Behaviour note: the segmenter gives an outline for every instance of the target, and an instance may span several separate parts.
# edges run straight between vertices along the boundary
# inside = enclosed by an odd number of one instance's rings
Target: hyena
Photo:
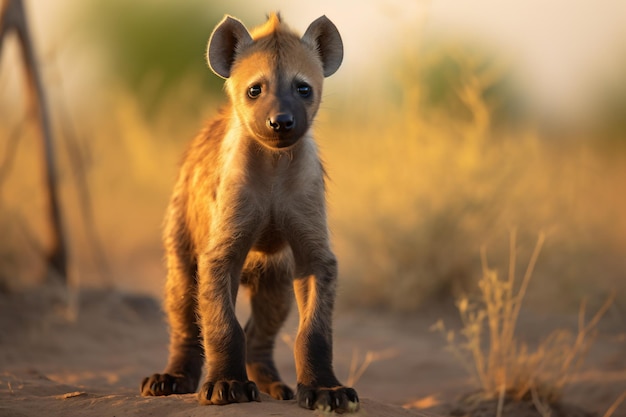
[[[214,30],[209,41],[207,59],[212,71],[224,78],[229,104],[193,141],[184,159],[166,216],[164,235],[168,269],[165,303],[170,329],[169,361],[163,373],[145,378],[141,385],[142,394],[148,396],[196,392],[206,358],[206,378],[197,395],[201,404],[224,404],[259,400],[259,389],[277,399],[292,400],[295,394],[280,378],[273,359],[273,350],[277,333],[287,317],[295,293],[299,314],[299,327],[295,343],[297,382],[296,400],[303,408],[342,411],[358,410],[359,402],[355,389],[343,387],[334,374],[332,363],[332,318],[338,265],[329,243],[325,203],[324,171],[310,130],[321,101],[323,79],[335,73],[344,58],[342,40],[334,24],[325,15],[315,20],[301,37],[289,29],[277,14],[271,14],[265,24],[250,33],[239,20],[227,15]],[[240,283],[248,288],[251,300],[251,315],[244,329],[238,324],[234,307]]]

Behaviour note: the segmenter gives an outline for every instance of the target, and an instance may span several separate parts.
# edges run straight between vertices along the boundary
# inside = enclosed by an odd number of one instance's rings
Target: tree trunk
[[[66,285],[67,281],[67,252],[60,211],[55,152],[54,151],[53,134],[47,109],[46,99],[35,57],[33,45],[28,28],[25,11],[22,0],[5,0],[0,15],[0,58],[2,51],[2,46],[5,35],[13,29],[16,33],[20,44],[26,78],[26,85],[29,101],[30,111],[37,116],[44,152],[46,190],[49,207],[48,215],[52,231],[52,241],[47,257],[49,272],[47,279],[57,279]]]

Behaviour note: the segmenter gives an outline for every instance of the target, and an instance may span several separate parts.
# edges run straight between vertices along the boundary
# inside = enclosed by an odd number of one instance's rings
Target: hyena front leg
[[[240,402],[259,401],[260,395],[257,387],[254,382],[248,380],[245,363],[246,347],[245,334],[236,317],[234,309],[242,268],[249,245],[239,245],[235,242],[230,241],[212,246],[199,260],[198,269],[198,303],[203,342],[207,364],[207,373],[205,381],[198,393],[198,399],[201,404],[224,404]]]
[[[337,270],[336,260],[330,249],[324,249],[321,254],[312,259],[310,265],[310,273],[296,278],[294,286],[300,317],[298,334],[296,338],[295,351],[297,378],[297,401],[300,406],[309,409],[333,410],[337,412],[356,411],[359,407],[359,401],[356,390],[342,386],[335,376],[332,365],[332,313],[334,305]]]
[[[290,400],[294,398],[294,393],[281,379],[275,365],[273,355],[276,337],[289,313],[293,298],[292,284],[294,271],[291,251],[285,250],[272,256],[258,253],[249,255],[241,282],[249,288],[251,304],[251,315],[245,327],[247,342],[247,352],[246,365],[249,377],[256,383],[260,390],[279,400]]]
[[[200,339],[200,332],[196,318],[196,302],[195,298],[197,287],[195,279],[196,273],[196,264],[190,245],[190,240],[182,223],[171,217],[166,227],[168,229],[166,242],[167,262],[168,272],[165,297],[165,308],[169,322],[170,334],[169,360],[164,372],[144,378],[141,385],[141,393],[145,396],[159,396],[164,395],[192,393],[196,391],[202,370],[203,358],[203,350]]]

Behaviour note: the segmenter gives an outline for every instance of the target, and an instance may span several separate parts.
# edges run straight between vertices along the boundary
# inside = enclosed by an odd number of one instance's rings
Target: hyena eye
[[[296,89],[298,93],[301,97],[306,98],[310,97],[312,93],[312,87],[306,83],[302,83],[297,85]]]
[[[251,98],[256,98],[261,94],[262,90],[261,86],[257,84],[250,87],[249,86],[248,92],[248,96]]]

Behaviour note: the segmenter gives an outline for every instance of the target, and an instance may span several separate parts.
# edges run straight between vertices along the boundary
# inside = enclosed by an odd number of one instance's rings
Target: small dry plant
[[[393,348],[386,349],[381,351],[367,351],[362,359],[358,348],[354,348],[348,376],[346,382],[347,386],[355,386],[368,368],[372,363],[380,361],[394,358],[398,356],[398,351]]]
[[[457,304],[463,324],[459,340],[453,330],[446,330],[441,320],[432,327],[443,332],[447,339],[449,349],[478,381],[482,391],[480,395],[489,398],[498,398],[500,408],[505,398],[533,401],[539,408],[558,401],[562,389],[581,362],[592,341],[595,326],[612,303],[611,296],[588,323],[585,319],[585,304],[581,304],[577,334],[565,330],[555,330],[533,349],[516,339],[515,330],[523,300],[545,238],[544,234],[540,234],[521,282],[517,285],[515,276],[516,254],[516,234],[512,231],[510,239],[510,253],[508,277],[500,278],[497,271],[489,268],[485,248],[481,249],[483,272],[479,285],[480,294],[477,301],[471,301],[467,298],[460,299]]]

